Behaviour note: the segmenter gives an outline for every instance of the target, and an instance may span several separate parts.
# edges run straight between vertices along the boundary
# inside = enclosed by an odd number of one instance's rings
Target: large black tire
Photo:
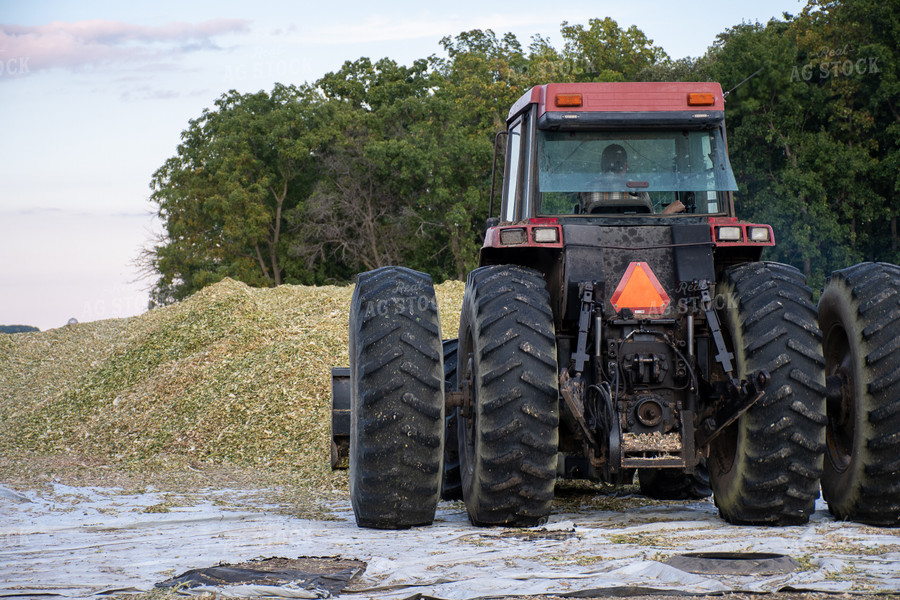
[[[831,513],[839,519],[849,519],[880,526],[900,526],[900,267],[881,263],[864,263],[832,273],[819,302],[819,323],[822,330],[827,375],[841,385],[841,399],[829,399],[827,411],[826,448],[822,489]]]
[[[819,489],[825,439],[824,364],[821,348],[821,334],[816,322],[816,310],[803,275],[796,268],[776,263],[749,263],[729,269],[717,290],[717,306],[724,331],[734,353],[738,377],[745,378],[759,370],[769,371],[771,381],[762,398],[711,443],[708,464],[714,499],[721,516],[729,522],[740,524],[794,525],[806,523],[814,511]]]
[[[556,477],[559,415],[558,379],[555,336],[549,297],[542,275],[535,270],[514,266],[486,266],[469,273],[464,296],[459,335],[459,387],[470,386],[472,401],[471,415],[460,415],[459,432],[463,494],[470,521],[476,525],[534,526],[546,522],[551,509]]]
[[[441,494],[441,500],[459,500],[463,498],[460,465],[460,458],[458,440],[458,407],[446,413],[445,422],[445,437],[443,475]],[[457,339],[443,340],[444,378],[445,393],[457,390],[457,356],[458,344]]]
[[[440,493],[443,449],[444,412],[442,352],[438,311],[432,281],[428,275],[400,267],[386,267],[358,275],[351,303],[350,321],[351,417],[350,448],[350,493],[357,524],[362,527],[397,529],[430,524],[433,520]]]
[[[707,498],[713,493],[710,487],[709,474],[705,460],[701,461],[695,468],[694,473],[688,473],[675,469],[638,469],[638,477],[641,493],[653,499],[666,500],[693,500]]]

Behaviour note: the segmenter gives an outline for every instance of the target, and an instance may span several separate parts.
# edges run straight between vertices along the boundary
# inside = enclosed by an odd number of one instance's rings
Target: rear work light
[[[555,101],[556,107],[578,107],[582,106],[582,93],[561,93],[556,95]]]
[[[688,93],[688,106],[709,106],[715,104],[715,97],[713,93]]]
[[[732,242],[738,242],[742,240],[742,234],[741,227],[735,226],[724,226],[716,228],[716,237],[717,241]]]
[[[748,227],[748,234],[750,242],[755,242],[762,243],[770,241],[770,237],[769,228],[765,227]]]
[[[488,228],[485,237],[484,248],[507,248],[511,247],[552,248],[563,248],[563,235],[562,228],[555,218],[533,218],[518,223],[507,225],[500,225]]]
[[[525,243],[527,240],[527,233],[525,229],[521,228],[505,228],[500,231],[500,242],[504,245],[516,245]]]
[[[558,233],[558,229],[554,227],[549,228],[535,228],[533,231],[534,241],[537,243],[555,243],[559,241]]]
[[[735,219],[713,219],[712,230],[714,243],[729,245],[751,245],[774,246],[774,239],[771,227],[766,225],[734,223]],[[726,221],[730,224],[718,224],[722,221]]]

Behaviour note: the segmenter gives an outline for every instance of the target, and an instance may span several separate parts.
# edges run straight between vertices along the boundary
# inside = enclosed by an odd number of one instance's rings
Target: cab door
[[[533,180],[534,176],[533,155],[534,110],[530,107],[510,122],[508,129],[506,160],[502,201],[500,218],[502,222],[515,222],[533,215]]]

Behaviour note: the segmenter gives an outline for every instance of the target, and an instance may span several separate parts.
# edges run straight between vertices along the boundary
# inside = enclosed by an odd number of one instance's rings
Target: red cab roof
[[[539,85],[526,92],[512,107],[508,117],[513,118],[529,104],[539,104],[538,116],[551,112],[642,112],[665,111],[724,111],[724,98],[720,84],[713,82],[598,82],[594,83],[563,83]]]

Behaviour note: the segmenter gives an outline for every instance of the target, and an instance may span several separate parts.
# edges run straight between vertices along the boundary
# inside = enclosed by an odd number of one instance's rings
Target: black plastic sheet
[[[188,589],[203,586],[212,586],[216,587],[246,584],[273,586],[290,585],[311,591],[321,598],[340,594],[356,576],[365,569],[365,563],[332,558],[306,557],[295,559],[274,557],[237,565],[220,565],[204,568],[191,569],[178,576],[156,584],[157,588]]]

